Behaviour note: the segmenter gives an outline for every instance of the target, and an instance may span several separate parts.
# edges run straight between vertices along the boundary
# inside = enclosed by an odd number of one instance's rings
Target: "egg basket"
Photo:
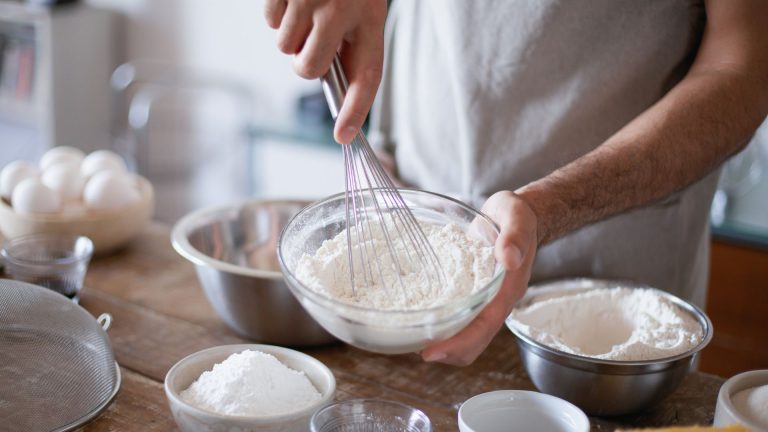
[[[87,236],[93,241],[95,254],[103,254],[116,250],[138,235],[150,220],[154,209],[154,191],[150,182],[144,178],[136,176],[136,183],[141,196],[138,201],[126,207],[112,210],[88,210],[81,213],[39,214],[18,214],[6,200],[0,200],[0,231],[5,238],[12,238],[24,235],[45,233],[60,234],[75,234]]]

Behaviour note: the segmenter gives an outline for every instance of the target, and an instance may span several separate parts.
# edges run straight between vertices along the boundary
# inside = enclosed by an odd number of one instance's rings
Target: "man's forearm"
[[[545,244],[581,227],[622,212],[660,200],[700,179],[745,145],[768,111],[768,89],[765,85],[765,77],[722,68],[701,68],[692,72],[662,99],[593,151],[549,175],[518,190],[517,194],[527,202],[538,216],[538,239],[540,244]]]

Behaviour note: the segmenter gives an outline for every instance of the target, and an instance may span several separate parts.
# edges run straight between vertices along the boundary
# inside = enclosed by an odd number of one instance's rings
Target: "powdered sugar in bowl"
[[[484,272],[483,277],[457,278],[452,290],[439,293],[437,297],[415,302],[397,300],[398,292],[367,291],[368,299],[349,299],[339,295],[338,284],[347,282],[348,272],[343,269],[332,279],[327,274],[318,276],[332,282],[326,284],[326,290],[320,290],[309,280],[300,265],[307,256],[314,256],[324,247],[332,245],[345,230],[345,194],[334,195],[307,207],[297,214],[286,226],[279,241],[278,256],[288,286],[302,305],[319,324],[336,337],[356,347],[370,351],[388,354],[395,354],[419,351],[431,342],[449,338],[466,326],[498,292],[504,275],[504,269],[493,260],[492,247],[499,233],[498,228],[488,217],[463,203],[438,194],[417,190],[401,189],[400,193],[419,222],[435,227],[434,235],[454,238],[464,246],[451,249],[449,244],[442,250],[446,254],[466,254],[462,259],[474,260],[466,273]],[[374,202],[365,202],[365,211],[374,212]],[[445,266],[458,275],[462,266]],[[343,258],[346,253],[346,245],[342,245],[337,252]],[[380,302],[379,294],[392,301]],[[485,262],[490,258],[490,268]]]
[[[179,428],[184,432],[255,431],[305,432],[309,427],[309,420],[314,412],[333,402],[336,384],[332,372],[319,361],[303,353],[289,349],[270,345],[245,344],[213,347],[187,356],[171,368],[165,377],[165,391],[173,415]]]

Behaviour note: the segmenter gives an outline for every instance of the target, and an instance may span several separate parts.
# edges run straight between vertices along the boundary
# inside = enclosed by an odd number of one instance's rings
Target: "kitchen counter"
[[[218,345],[248,342],[229,330],[217,317],[207,302],[196,278],[193,266],[173,252],[169,239],[169,226],[153,224],[125,250],[115,255],[94,259],[88,271],[85,288],[82,293],[81,305],[95,315],[105,312],[112,314],[113,322],[108,333],[122,373],[122,386],[113,404],[95,420],[81,429],[85,431],[163,431],[176,430],[163,390],[163,379],[170,367],[181,358],[196,351]],[[337,399],[368,397],[391,399],[415,406],[426,412],[438,431],[457,431],[457,410],[461,403],[473,395],[497,389],[534,389],[519,359],[513,336],[503,329],[485,352],[472,366],[461,368],[424,363],[415,355],[385,356],[365,352],[342,344],[305,350],[331,368],[337,379]],[[592,418],[592,431],[612,431],[619,427],[654,427],[672,425],[711,424],[716,396],[723,379],[694,371],[673,395],[647,412],[627,417],[610,419]]]

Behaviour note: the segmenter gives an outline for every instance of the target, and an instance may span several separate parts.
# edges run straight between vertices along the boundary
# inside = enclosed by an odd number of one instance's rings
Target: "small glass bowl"
[[[295,275],[297,265],[303,254],[314,254],[324,241],[334,237],[346,228],[345,195],[341,192],[305,208],[290,220],[282,232],[278,246],[278,257],[287,284],[300,303],[319,324],[338,339],[364,350],[386,354],[399,354],[420,351],[429,343],[450,338],[470,323],[498,292],[504,275],[503,267],[497,264],[493,278],[488,284],[469,296],[456,299],[445,304],[427,309],[411,310],[380,310],[349,304],[319,293],[303,284]],[[438,224],[457,223],[472,238],[492,247],[499,234],[499,229],[490,218],[465,204],[445,196],[420,190],[400,189],[400,193],[417,219]],[[363,210],[373,212],[376,205],[367,201]]]
[[[310,432],[365,432],[369,431],[388,432],[432,432],[431,422],[424,412],[404,404],[392,401],[365,399],[353,399],[332,404],[318,411],[310,418]]]
[[[48,288],[65,296],[77,303],[87,268],[94,249],[92,241],[85,236],[62,234],[34,234],[14,238],[6,242],[2,250],[2,256],[5,262],[5,270],[13,279],[38,285]]]

